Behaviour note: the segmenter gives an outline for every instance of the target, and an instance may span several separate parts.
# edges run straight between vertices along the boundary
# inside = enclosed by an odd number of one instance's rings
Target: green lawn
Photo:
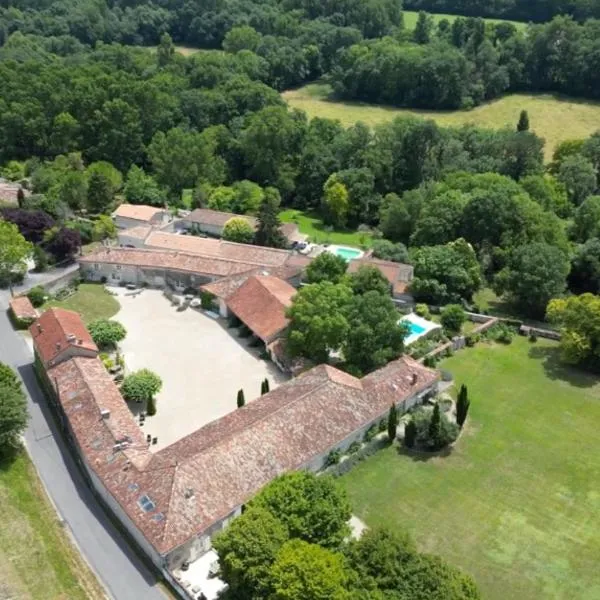
[[[50,300],[40,309],[42,311],[50,307],[60,307],[78,312],[86,323],[101,318],[109,318],[115,315],[118,311],[120,306],[116,298],[109,294],[101,284],[82,283],[75,294],[62,301],[56,300]]]
[[[483,127],[492,128],[515,127],[521,110],[527,110],[530,118],[531,129],[546,140],[545,157],[549,161],[556,146],[565,139],[586,138],[600,128],[600,103],[546,94],[511,94],[469,110],[445,111],[415,110],[353,102],[342,102],[331,99],[331,86],[321,83],[313,83],[300,88],[283,92],[282,96],[291,107],[298,108],[305,111],[309,117],[319,117],[337,119],[346,127],[360,121],[372,126],[391,120],[399,116],[415,115],[433,119],[443,126],[460,126],[468,123]]]
[[[482,345],[458,353],[442,365],[454,374],[456,383],[467,383],[472,403],[466,430],[451,455],[426,459],[407,455],[396,446],[382,451],[361,464],[340,480],[348,491],[356,513],[370,525],[386,524],[410,529],[422,550],[441,554],[452,563],[461,566],[475,578],[486,600],[556,600],[560,599],[595,600],[600,597],[600,578],[597,564],[600,557],[600,453],[597,446],[600,423],[600,379],[561,366],[557,360],[557,344],[545,341],[532,344],[520,337],[509,346]]]
[[[308,235],[311,242],[318,243],[338,244],[366,248],[370,246],[371,240],[370,234],[361,232],[353,231],[328,230],[321,218],[313,214],[293,209],[288,209],[279,213],[280,220],[284,223],[296,223],[301,233]]]
[[[406,29],[413,30],[416,25],[418,17],[418,11],[403,11],[404,25]],[[523,22],[505,20],[499,19],[487,18],[483,20],[487,23],[494,23],[494,24],[506,22],[512,23],[516,27],[522,30],[527,27],[527,23]],[[442,20],[446,19],[452,23],[457,17],[457,15],[438,13],[430,13],[436,25]]]
[[[0,521],[0,598],[31,600],[53,599],[60,600],[82,600],[101,599],[105,597],[99,584],[70,542],[44,492],[34,469],[24,452],[13,461],[0,462],[0,510],[2,514]]]

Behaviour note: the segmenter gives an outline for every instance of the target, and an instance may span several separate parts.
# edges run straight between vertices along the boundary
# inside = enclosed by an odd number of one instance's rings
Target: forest
[[[29,192],[18,207],[3,208],[4,219],[17,223],[30,242],[43,244],[56,261],[71,256],[75,247],[111,234],[106,218],[119,198],[138,203],[181,205],[183,190],[191,190],[191,205],[256,214],[262,201],[318,215],[330,228],[364,231],[379,242],[377,252],[383,259],[399,255],[415,264],[414,296],[427,302],[473,302],[475,292],[485,284],[512,301],[520,313],[543,318],[547,302],[567,290],[597,293],[600,285],[600,242],[598,181],[600,134],[560,144],[550,165],[543,164],[544,141],[530,130],[528,114],[515,115],[514,127],[495,131],[472,126],[443,127],[419,118],[400,118],[372,129],[360,123],[345,129],[338,121],[313,118],[286,106],[277,91],[329,73],[339,92],[358,95],[368,92],[381,101],[448,106],[477,103],[508,89],[568,90],[589,98],[599,94],[594,57],[600,24],[593,20],[580,24],[564,16],[520,34],[510,24],[486,24],[480,19],[462,19],[434,28],[423,12],[413,33],[403,30],[399,5],[385,0],[309,3],[301,1],[221,2],[198,8],[199,21],[181,15],[187,4],[160,7],[167,20],[145,18],[122,29],[127,16],[158,9],[149,4],[104,7],[104,19],[117,19],[109,31],[91,17],[87,26],[80,10],[60,4],[35,9],[21,1],[4,7],[5,38],[0,50],[0,159],[2,177],[23,183]],[[174,40],[213,48],[185,57],[176,51]],[[154,49],[123,44],[157,43]]]

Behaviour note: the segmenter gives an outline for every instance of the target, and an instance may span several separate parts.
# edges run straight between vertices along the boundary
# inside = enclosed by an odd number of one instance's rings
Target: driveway
[[[131,549],[126,541],[111,523],[84,481],[52,419],[34,373],[32,365],[32,354],[23,337],[12,329],[6,311],[10,294],[0,290],[0,361],[15,367],[23,379],[28,398],[30,421],[25,436],[27,449],[46,489],[56,507],[62,520],[74,539],[83,555],[105,587],[110,598],[117,600],[165,600],[165,596],[156,584],[156,578],[141,562]]]
[[[121,308],[114,318],[127,328],[127,336],[121,345],[128,372],[146,367],[159,374],[164,386],[157,396],[157,415],[147,418],[143,428],[145,433],[158,438],[158,444],[150,447],[155,451],[171,444],[208,423],[237,409],[236,399],[239,388],[244,390],[246,403],[259,397],[262,379],[269,378],[270,390],[287,379],[272,362],[259,359],[259,349],[248,346],[249,338],[237,338],[237,330],[226,328],[224,319],[215,319],[200,311],[190,308],[178,312],[159,290],[144,290],[135,295],[120,288],[111,288],[117,293]]]

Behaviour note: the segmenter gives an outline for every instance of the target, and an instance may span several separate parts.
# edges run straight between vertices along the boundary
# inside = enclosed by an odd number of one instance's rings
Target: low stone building
[[[115,211],[112,216],[118,229],[127,229],[142,226],[148,226],[159,227],[168,223],[171,219],[169,212],[164,208],[145,205],[135,205],[123,203]]]
[[[58,414],[63,428],[92,487],[151,561],[175,586],[179,585],[170,573],[187,561],[193,561],[209,550],[212,537],[242,511],[244,504],[275,477],[288,471],[305,469],[317,472],[324,467],[330,451],[347,449],[353,442],[361,440],[368,429],[386,416],[393,403],[403,412],[436,392],[438,374],[405,356],[360,380],[326,364],[315,367],[237,410],[158,451],[148,444],[122,396],[96,354],[97,350],[77,341],[91,339],[83,333],[84,325],[74,312],[54,313],[48,310],[31,328],[37,360],[36,366]]]
[[[236,217],[245,219],[254,230],[258,227],[258,218],[248,215],[242,215],[203,208],[194,209],[189,215],[178,221],[177,225],[188,231],[198,233],[204,233],[211,236],[218,237],[222,236],[225,224],[232,218]],[[285,238],[290,246],[295,242],[304,241],[308,237],[300,233],[297,225],[293,223],[283,223],[280,229]]]
[[[9,308],[16,325],[21,328],[29,325],[38,317],[38,313],[27,296],[18,296],[11,299],[9,303]]]

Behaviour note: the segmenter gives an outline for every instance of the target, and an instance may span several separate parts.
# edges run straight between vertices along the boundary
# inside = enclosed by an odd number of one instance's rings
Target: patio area
[[[239,389],[244,389],[246,403],[260,395],[261,381],[268,377],[271,390],[287,379],[272,362],[259,359],[260,348],[249,347],[249,338],[238,338],[236,329],[227,329],[226,322],[191,308],[178,312],[159,290],[138,290],[133,293],[121,288],[110,288],[117,294],[121,307],[115,318],[127,328],[127,336],[121,345],[128,373],[146,367],[162,377],[163,386],[157,397],[157,415],[146,418],[143,432],[157,438],[157,444],[150,447],[154,450],[164,448],[208,423],[237,409],[236,398]],[[144,408],[133,404],[132,410]]]

